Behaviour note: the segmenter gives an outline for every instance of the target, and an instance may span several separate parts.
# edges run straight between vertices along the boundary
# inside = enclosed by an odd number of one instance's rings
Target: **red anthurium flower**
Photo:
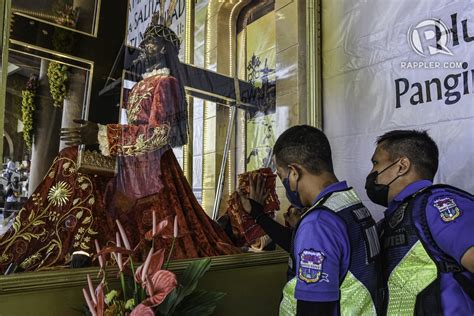
[[[97,239],[94,240],[97,254],[97,256],[101,270],[102,269],[104,268],[104,259],[100,253],[101,250]]]
[[[105,300],[104,285],[104,281],[101,281],[97,287],[95,293],[97,301],[97,305],[96,308],[97,312],[97,316],[103,316],[104,314]]]
[[[101,249],[98,253],[98,255],[104,255],[112,253],[120,253],[125,255],[129,255],[134,253],[134,250],[129,250],[123,247],[108,246]]]
[[[177,285],[177,279],[175,274],[166,270],[160,270],[164,262],[164,258],[165,250],[161,249],[153,253],[153,249],[151,249],[144,263],[136,270],[135,277],[136,282],[140,283],[143,288],[145,288],[149,297],[141,303],[147,306],[156,306],[163,302],[167,295],[175,289]]]
[[[149,295],[149,298],[144,301],[144,305],[156,306],[160,304],[164,301],[168,294],[172,292],[176,288],[177,284],[177,280],[176,276],[173,272],[165,270],[158,270],[152,275],[150,280],[146,283],[147,294]]]
[[[116,252],[118,253],[114,253],[115,258],[120,271],[123,271],[123,266],[122,253],[120,252]],[[120,236],[118,232],[116,232],[116,243],[117,247],[122,247]]]
[[[163,264],[165,251],[163,248],[153,253],[153,249],[151,248],[145,261],[142,265],[138,267],[135,274],[135,278],[137,282],[141,284],[143,288],[145,288],[145,284],[153,274],[155,272],[160,270]]]
[[[120,236],[123,242],[126,249],[131,250],[131,247],[125,231],[125,230],[121,224],[119,220],[116,220],[117,225],[119,229]]]
[[[156,215],[154,211],[153,214],[153,222],[152,229],[146,232],[145,235],[145,239],[147,240],[151,240],[155,237],[158,236],[164,239],[168,239],[180,237],[178,235],[178,221],[177,216],[174,216],[173,229],[169,228],[170,229],[167,228],[169,223],[170,223],[170,220],[166,219],[157,224],[156,223]],[[164,232],[165,228],[167,232],[165,234]],[[170,217],[169,215],[168,218]]]
[[[153,211],[152,216],[152,235],[155,236],[156,234],[157,227],[156,218],[156,213],[157,212]]]
[[[143,304],[140,304],[136,306],[131,313],[130,316],[153,316],[155,315],[153,310],[149,307]]]
[[[92,281],[89,274],[88,273],[87,278],[88,286],[91,297],[92,300],[95,305],[97,305],[97,300],[93,286]]]
[[[162,232],[168,224],[169,223],[167,219],[164,220],[157,224],[156,223],[156,216],[154,211],[153,214],[154,216],[153,221],[153,225],[152,230],[147,231],[145,234],[145,239],[150,240],[154,239],[153,238],[162,234]]]
[[[83,289],[83,294],[89,309],[89,310],[93,316],[103,316],[104,312],[105,295],[104,294],[104,281],[100,282],[96,289],[94,290],[90,276],[91,275],[87,275],[88,286],[88,290]]]
[[[83,288],[83,294],[90,312],[92,315],[93,316],[97,316],[97,313],[95,309],[95,305],[92,300],[87,290]]]
[[[173,237],[176,238],[178,237],[178,221],[177,216],[175,216],[174,221]]]

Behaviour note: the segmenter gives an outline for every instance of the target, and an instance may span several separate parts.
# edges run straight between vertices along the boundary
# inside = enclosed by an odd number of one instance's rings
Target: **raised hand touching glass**
[[[61,128],[60,137],[61,141],[65,142],[66,146],[77,146],[82,144],[87,145],[98,144],[98,131],[99,129],[98,124],[90,121],[80,120],[74,120],[75,123],[81,124],[81,127],[65,128]]]
[[[252,209],[252,205],[250,199],[264,207],[265,201],[269,193],[265,186],[265,180],[263,176],[259,174],[254,175],[249,177],[249,193],[245,194],[239,189],[238,193],[239,193],[241,203],[244,210],[248,213],[250,213]]]

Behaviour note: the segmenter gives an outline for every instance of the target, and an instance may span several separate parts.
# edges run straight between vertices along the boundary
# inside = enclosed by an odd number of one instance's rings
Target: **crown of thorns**
[[[145,43],[151,40],[156,40],[157,38],[161,38],[168,42],[171,42],[178,52],[180,48],[180,40],[176,34],[172,30],[166,26],[161,24],[156,24],[152,21],[150,25],[147,28],[145,32],[143,41],[140,45],[141,47]]]
[[[169,27],[171,24],[173,15],[177,4],[177,0],[171,0],[169,5],[168,10],[165,10],[165,5],[166,1],[162,0],[160,3],[160,10],[153,15],[152,20],[150,24],[145,31],[144,36],[143,43],[159,38],[161,38],[173,44],[177,51],[179,51],[180,45],[180,41],[178,37]]]

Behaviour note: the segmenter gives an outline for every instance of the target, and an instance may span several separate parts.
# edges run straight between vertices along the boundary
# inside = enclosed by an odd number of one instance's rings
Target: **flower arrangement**
[[[31,150],[34,131],[33,120],[35,108],[35,101],[38,85],[38,75],[32,74],[29,79],[26,85],[26,89],[22,91],[22,111],[23,133],[23,138],[25,142],[28,149]]]
[[[198,282],[209,269],[211,262],[209,258],[196,260],[189,264],[183,275],[178,279],[174,273],[167,270],[173,250],[175,241],[178,236],[178,223],[176,216],[174,220],[173,238],[171,248],[165,261],[165,249],[154,250],[154,238],[160,238],[163,230],[168,224],[167,219],[156,225],[156,215],[153,212],[153,222],[152,231],[147,234],[152,238],[153,243],[144,263],[135,269],[132,256],[138,247],[132,249],[121,223],[117,221],[118,231],[116,235],[115,246],[101,249],[97,241],[95,243],[100,269],[99,273],[103,276],[101,282],[94,288],[91,278],[87,276],[88,289],[84,288],[83,292],[87,305],[88,310],[92,316],[115,315],[125,316],[184,315],[212,315],[218,302],[226,295],[220,292],[214,292],[197,289]],[[118,266],[121,290],[109,289],[106,279],[104,266],[107,254],[111,254]],[[126,275],[131,276],[127,279],[132,281],[127,283]]]
[[[67,4],[61,8],[56,10],[57,15],[56,18],[56,22],[60,25],[72,28],[76,27],[79,14],[79,9]]]
[[[53,99],[53,105],[56,107],[61,107],[67,94],[67,85],[69,77],[68,74],[68,66],[55,62],[51,62],[48,67],[48,72],[47,72],[50,88],[50,92]],[[74,44],[74,36],[72,32],[60,28],[56,28],[52,40],[54,49],[63,52],[69,53],[72,51]],[[62,8],[57,10],[57,15],[56,22],[60,25],[72,28],[75,28],[78,19],[79,9],[65,4]]]
[[[52,42],[53,48],[56,50],[68,53],[72,52],[74,45],[74,32],[61,28],[56,27],[54,31]],[[69,5],[59,6],[56,10],[56,17],[55,22],[59,25],[70,28],[76,28],[77,23],[79,15],[79,8],[75,8]]]
[[[47,75],[50,86],[50,92],[53,99],[53,105],[56,107],[61,107],[63,103],[67,93],[68,68],[66,65],[55,62],[51,62],[48,67]]]

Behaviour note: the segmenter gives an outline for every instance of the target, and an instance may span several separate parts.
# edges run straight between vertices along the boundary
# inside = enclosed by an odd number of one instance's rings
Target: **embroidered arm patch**
[[[299,255],[299,261],[298,278],[307,284],[310,284],[320,282],[328,282],[329,284],[328,274],[323,272],[323,267],[324,261],[326,257],[323,252],[312,249],[304,249]]]
[[[439,212],[439,214],[443,222],[450,222],[454,220],[460,216],[461,215],[461,211],[455,202],[453,198],[447,197],[444,197],[434,200],[433,205]]]

